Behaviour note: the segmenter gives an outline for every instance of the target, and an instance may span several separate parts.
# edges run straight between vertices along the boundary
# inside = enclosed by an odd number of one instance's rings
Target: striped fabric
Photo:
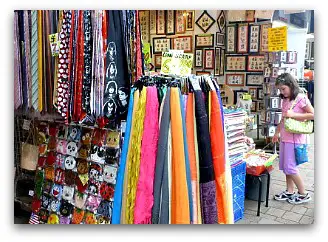
[[[40,224],[39,217],[37,214],[33,213],[32,212],[29,222],[29,224]]]
[[[32,105],[35,110],[38,110],[38,21],[38,16],[37,10],[32,10],[31,13],[31,21],[32,25],[31,38],[31,67],[32,87]]]

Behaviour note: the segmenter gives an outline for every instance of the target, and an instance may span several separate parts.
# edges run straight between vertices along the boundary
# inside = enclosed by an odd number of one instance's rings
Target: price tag
[[[31,121],[27,120],[24,120],[23,127],[24,130],[29,130],[30,129],[30,125]]]
[[[200,90],[201,90],[199,83],[199,82],[198,78],[201,78],[199,77],[195,77],[197,78],[191,77],[190,76],[191,83],[193,87],[193,88],[195,91]]]
[[[51,34],[49,35],[49,39],[51,50],[52,56],[58,56],[59,54],[59,50],[60,42],[58,38],[58,33],[53,33],[55,34]]]

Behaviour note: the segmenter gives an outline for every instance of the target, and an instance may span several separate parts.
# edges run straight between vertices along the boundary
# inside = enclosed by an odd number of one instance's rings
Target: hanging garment
[[[217,95],[215,91],[210,91],[211,115],[210,129],[211,145],[215,178],[216,190],[217,195],[216,199],[218,215],[218,222],[221,223],[226,224],[228,215],[227,207],[226,188],[226,183],[225,174],[226,176],[225,167],[225,158],[224,133],[219,102]]]
[[[169,224],[169,211],[168,207],[169,201],[168,178],[168,142],[168,138],[170,119],[170,90],[169,88],[163,100],[162,105],[162,110],[160,120],[160,125],[159,138],[157,152],[155,172],[154,189],[154,204],[152,210],[152,224]]]
[[[154,85],[150,87],[147,87],[146,110],[145,114],[144,127],[142,139],[139,177],[137,185],[136,198],[135,202],[134,217],[134,224],[151,224],[151,211],[153,206],[154,200],[153,195],[156,158],[158,138],[158,132],[159,128],[158,123],[158,117],[159,105],[158,100],[157,89]]]
[[[193,207],[192,205],[193,211],[193,224],[198,224],[198,211],[199,201],[197,197],[197,185],[198,181],[197,170],[196,158],[195,149],[195,143],[194,122],[194,101],[193,93],[189,93],[188,96],[187,100],[186,115],[186,120],[187,136],[188,146],[190,165],[191,175],[192,195]]]
[[[167,158],[168,170],[167,168],[168,176],[168,180],[169,198],[169,205],[168,203],[169,209],[169,224],[172,224],[172,173],[173,175],[172,166],[172,128],[172,124],[170,120],[168,135],[168,153]],[[165,174],[165,170],[164,171],[164,176]],[[171,99],[170,102],[171,104]],[[165,165],[164,168],[165,169]]]
[[[14,13],[14,52],[15,50],[14,57],[14,104],[15,110],[19,108],[22,104],[22,98],[21,85],[22,81],[21,70],[21,60],[19,39],[18,13],[16,10]]]
[[[131,89],[129,104],[127,120],[123,146],[119,164],[120,164],[117,174],[115,190],[114,195],[114,199],[112,215],[112,224],[120,224],[120,220],[122,201],[123,186],[124,178],[124,173],[126,165],[127,155],[129,145],[131,129],[132,120],[132,116],[134,103],[134,98],[133,100],[135,89]]]
[[[205,104],[202,91],[197,90],[193,93],[195,93],[195,105],[196,103],[195,111],[197,126],[197,134],[198,142],[199,158],[200,180],[200,192],[202,208],[202,212],[203,222],[206,224],[213,224],[218,222],[217,214],[216,199],[216,192],[214,178],[214,172],[212,159],[211,146],[209,141],[210,139],[208,118],[206,112]]]
[[[136,120],[135,124],[133,128],[134,130],[133,135],[131,140],[132,144],[131,151],[128,158],[129,162],[128,167],[128,190],[127,194],[126,215],[126,222],[129,224],[133,224],[134,220],[134,209],[136,196],[137,184],[139,178],[141,145],[141,141],[143,133],[144,127],[144,120],[145,116],[146,104],[147,88],[143,88],[141,92],[140,98],[138,103],[138,107],[136,113]]]
[[[43,110],[43,68],[43,64],[42,45],[43,47],[42,38],[42,10],[38,10],[38,108],[39,112],[42,112]]]
[[[34,109],[34,110],[38,110],[38,26],[37,21],[38,23],[37,14],[38,16],[37,10],[32,10],[31,13],[31,64],[31,71],[32,91],[32,105]]]
[[[179,88],[171,88],[171,106],[172,140],[172,199],[171,222],[173,224],[190,224],[190,215],[188,191],[185,156],[184,142],[182,121],[181,110],[181,106],[179,92]]]
[[[25,59],[25,64],[26,62],[25,69],[27,85],[27,94],[28,108],[31,108],[32,106],[32,86],[31,67],[31,54],[30,35],[30,26],[29,22],[30,18],[30,12],[26,10],[24,10],[24,47],[25,55],[24,53]]]

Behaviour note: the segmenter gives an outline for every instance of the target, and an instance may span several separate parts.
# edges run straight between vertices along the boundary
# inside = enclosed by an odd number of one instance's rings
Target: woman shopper
[[[273,142],[279,142],[279,134],[280,136],[280,143],[279,147],[280,151],[280,158],[279,167],[284,173],[286,177],[287,190],[280,193],[274,196],[275,199],[281,201],[287,201],[293,204],[299,204],[307,202],[311,200],[311,197],[305,189],[303,180],[298,170],[295,158],[295,145],[303,144],[307,143],[307,134],[296,134],[286,131],[284,124],[284,120],[287,118],[291,118],[299,121],[314,120],[314,109],[306,95],[302,94],[298,84],[293,76],[289,73],[285,73],[276,78],[276,85],[279,89],[282,100],[282,107],[283,117],[279,125],[273,138]],[[294,191],[294,183],[298,190],[297,195]]]

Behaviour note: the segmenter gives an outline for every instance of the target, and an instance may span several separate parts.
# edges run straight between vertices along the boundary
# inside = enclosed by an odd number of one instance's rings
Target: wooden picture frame
[[[222,55],[221,49],[220,47],[216,47],[215,50],[215,56],[214,60],[215,58],[214,71],[214,76],[220,76],[221,74],[220,70],[221,66],[221,53]]]
[[[264,92],[263,88],[257,88],[257,99],[259,100],[263,100],[264,98]]]
[[[173,10],[166,10],[166,35],[174,35],[175,33],[175,11]]]
[[[205,33],[210,29],[215,22],[215,21],[209,13],[205,10],[203,12],[195,22],[198,27]]]
[[[264,70],[264,56],[262,55],[249,55],[247,59],[247,71],[252,72],[263,72]]]
[[[156,28],[157,24],[156,25],[157,21],[157,17],[156,10],[150,10],[149,13],[149,19],[150,23],[149,24],[150,34],[153,35],[151,34],[156,34],[157,30],[157,26]]]
[[[153,53],[156,54],[162,54],[160,53],[165,52],[171,49],[171,39],[169,39],[165,37],[154,37],[153,40]]]
[[[256,100],[257,98],[257,88],[249,88],[249,94],[251,95],[252,99],[252,100]]]
[[[156,15],[156,34],[159,35],[165,35],[166,33],[166,24],[165,24],[166,22],[165,15],[166,17],[165,10],[157,10]]]
[[[262,73],[246,73],[246,86],[262,86],[264,82],[264,77]]]
[[[260,101],[258,101],[257,104],[257,110],[255,111],[260,112],[263,110],[264,110],[264,103]]]
[[[155,68],[161,67],[162,54],[155,54],[154,57]]]
[[[206,35],[195,35],[195,48],[205,48],[214,47],[214,34],[210,34]]]
[[[256,112],[257,106],[257,101],[252,100],[251,111],[252,112]]]
[[[240,98],[242,98],[242,94],[243,96],[246,92],[247,93],[249,92],[246,90],[236,90],[232,91],[234,92],[234,104],[237,104]]]
[[[263,24],[261,25],[260,40],[260,52],[268,52],[268,29],[271,28],[272,24],[270,23],[266,23],[268,24]]]
[[[245,21],[248,22],[254,22],[255,20],[255,10],[246,10],[246,17]]]
[[[225,64],[226,62],[226,72],[231,72],[246,71],[246,57],[248,56],[238,55],[226,55]]]
[[[271,77],[273,78],[277,78],[279,75],[279,68],[278,67],[274,67],[272,68]]]
[[[209,75],[210,77],[211,73],[210,71],[196,71],[196,75],[198,76],[205,75]]]
[[[222,47],[221,50],[221,54],[220,69],[220,76],[223,76],[224,74],[225,60],[225,51]]]
[[[142,42],[145,43],[150,43],[150,11],[148,10],[143,10],[139,11],[140,29],[141,36],[142,38]]]
[[[256,53],[260,52],[260,26],[258,25],[250,25],[249,28],[249,52],[252,53]]]
[[[225,44],[225,35],[224,33],[216,32],[216,46],[224,46]]]
[[[248,24],[246,23],[244,24],[238,24],[238,35],[237,42],[237,53],[243,54],[248,53]]]
[[[193,42],[192,44],[193,37],[192,35],[188,35],[186,36],[180,36],[172,39],[172,46],[174,50],[184,50],[185,53],[192,53],[193,51]]]
[[[194,30],[195,16],[195,10],[186,10],[186,31],[192,31]]]
[[[203,49],[195,49],[195,67],[198,68],[202,68],[203,66]]]
[[[223,10],[222,9],[217,19],[218,28],[220,33],[225,33],[226,22],[226,18]]]
[[[237,34],[237,30],[236,25],[228,25],[226,28],[226,53],[236,53]]]
[[[214,50],[212,49],[205,49],[204,52],[204,69],[214,69]]]
[[[244,73],[236,73],[238,74],[234,73],[236,74],[228,74],[224,75],[226,76],[226,85],[231,86],[244,86],[245,78],[245,77]]]
[[[176,22],[175,24],[176,28],[175,33],[178,34],[184,34],[186,31],[186,20],[185,11],[183,10],[175,10],[175,18]]]

